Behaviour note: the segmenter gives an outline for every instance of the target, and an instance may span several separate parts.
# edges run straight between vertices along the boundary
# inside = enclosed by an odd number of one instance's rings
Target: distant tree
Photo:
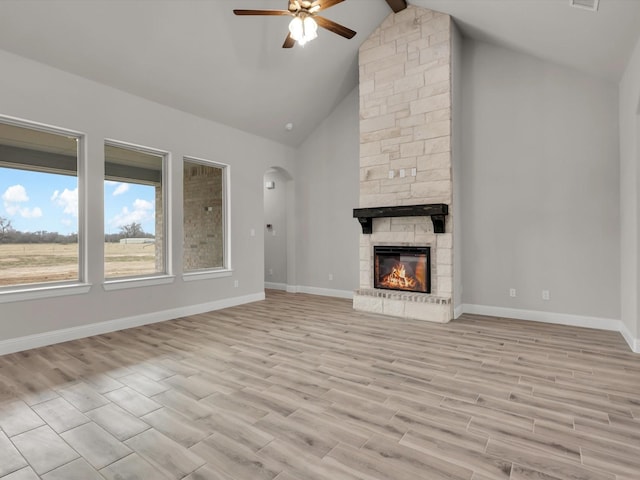
[[[122,235],[126,238],[138,238],[143,236],[144,232],[140,223],[133,222],[129,224],[121,226],[120,228]]]
[[[9,237],[9,234],[14,230],[13,228],[10,220],[3,217],[0,217],[0,242],[2,242]]]
[[[105,242],[110,243],[116,243],[123,237],[121,233],[108,233],[106,234],[105,235]]]

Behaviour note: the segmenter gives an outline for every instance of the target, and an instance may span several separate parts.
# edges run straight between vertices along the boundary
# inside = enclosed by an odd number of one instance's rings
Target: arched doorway
[[[288,287],[293,284],[291,259],[292,255],[293,222],[289,213],[292,203],[293,187],[292,176],[284,169],[280,167],[272,167],[265,172],[263,185],[264,189],[264,257],[265,261],[264,270],[265,289],[292,290]]]

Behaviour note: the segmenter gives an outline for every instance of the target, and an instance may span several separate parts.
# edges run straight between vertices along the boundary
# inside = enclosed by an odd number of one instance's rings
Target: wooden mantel
[[[448,204],[423,204],[421,205],[399,206],[364,208],[358,208],[353,210],[353,217],[358,219],[362,227],[363,234],[372,234],[372,218],[398,217],[425,216],[431,217],[434,229],[434,233],[445,233],[445,217],[448,213]]]

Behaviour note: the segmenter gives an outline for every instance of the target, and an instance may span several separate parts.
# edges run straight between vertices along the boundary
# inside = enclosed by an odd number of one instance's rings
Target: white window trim
[[[188,282],[192,281],[214,279],[218,278],[229,277],[233,275],[233,270],[229,269],[220,269],[218,270],[210,269],[199,271],[191,271],[183,273],[182,277],[184,282]]]
[[[35,284],[21,285],[11,285],[0,289],[0,303],[22,301],[44,298],[89,293],[92,284],[87,283],[88,273],[87,250],[87,238],[85,234],[87,219],[86,213],[88,209],[86,205],[88,200],[85,175],[87,158],[86,151],[86,134],[78,131],[4,115],[0,115],[0,122],[6,124],[53,134],[76,138],[77,142],[77,169],[76,173],[78,192],[78,279],[68,282],[47,283],[43,282]]]
[[[175,280],[175,276],[160,274],[157,276],[125,277],[105,280],[103,284],[103,289],[106,291],[111,291],[132,288],[153,286],[173,283]]]
[[[0,292],[0,303],[6,303],[33,300],[63,296],[82,294],[88,293],[93,285],[86,283],[79,283],[75,282],[67,284],[37,284],[26,286],[18,286],[9,290]]]
[[[167,151],[118,140],[105,138],[103,144],[103,148],[107,145],[141,152],[162,157],[162,184],[163,206],[163,228],[164,240],[163,245],[164,271],[153,275],[107,278],[103,276],[103,287],[106,291],[165,284],[174,282],[174,277],[172,274],[173,263],[172,258],[172,217],[169,210],[171,204],[170,199],[172,195],[172,176],[170,166],[171,153]],[[103,265],[104,263],[104,251],[103,253]]]
[[[205,280],[232,276],[233,272],[232,264],[231,245],[231,208],[230,165],[206,159],[190,156],[183,156],[183,166],[185,161],[218,168],[222,168],[223,190],[223,208],[224,212],[223,223],[224,234],[223,239],[224,244],[223,249],[224,254],[223,259],[223,267],[219,268],[203,269],[184,271],[182,275],[183,281]],[[184,217],[183,219],[183,236],[184,234]],[[184,214],[184,200],[183,202],[183,216]]]

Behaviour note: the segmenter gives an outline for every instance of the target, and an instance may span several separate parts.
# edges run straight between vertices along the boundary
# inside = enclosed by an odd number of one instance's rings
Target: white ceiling
[[[299,145],[357,83],[357,49],[391,11],[384,0],[348,0],[325,11],[322,15],[359,32],[351,41],[321,29],[318,39],[303,48],[281,49],[287,31],[288,17],[238,17],[233,15],[232,8],[285,9],[286,0],[0,0],[0,48],[164,104],[289,145]],[[569,7],[569,0],[409,0],[411,4],[451,14],[467,36],[503,45],[613,81],[618,80],[640,32],[640,0],[600,0],[600,10],[596,13]],[[284,129],[287,122],[295,124],[292,132]]]

